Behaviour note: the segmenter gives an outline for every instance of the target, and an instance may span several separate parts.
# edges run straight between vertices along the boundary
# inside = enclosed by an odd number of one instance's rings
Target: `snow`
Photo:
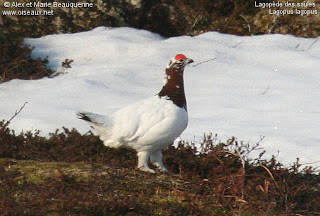
[[[269,155],[279,153],[278,159],[287,164],[294,162],[298,156],[302,163],[317,163],[312,165],[319,166],[320,156],[320,135],[319,131],[320,121],[320,96],[319,92],[320,82],[320,43],[312,39],[299,38],[288,35],[236,36],[210,32],[194,37],[185,36],[166,39],[147,31],[130,28],[114,28],[100,27],[91,31],[71,34],[58,34],[26,39],[25,43],[35,47],[33,54],[34,58],[49,56],[49,65],[53,70],[66,73],[53,78],[45,78],[38,80],[14,80],[0,84],[0,92],[1,102],[0,107],[1,119],[9,119],[27,100],[28,104],[9,126],[17,132],[38,129],[45,135],[62,127],[75,128],[84,133],[91,129],[87,123],[76,118],[76,111],[82,110],[104,114],[110,114],[124,106],[152,96],[159,92],[163,83],[163,75],[168,61],[178,53],[182,53],[195,60],[194,65],[210,59],[215,59],[193,67],[191,65],[185,69],[185,85],[188,104],[189,124],[181,139],[191,141],[200,141],[205,133],[211,132],[217,135],[222,142],[233,136],[245,142],[255,143],[265,136],[260,145],[267,150]],[[61,63],[66,59],[74,59],[69,69],[62,68]]]

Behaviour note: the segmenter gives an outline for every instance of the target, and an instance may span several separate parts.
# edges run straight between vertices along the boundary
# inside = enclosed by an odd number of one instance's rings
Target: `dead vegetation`
[[[320,184],[320,177],[311,166],[302,168],[297,160],[291,167],[285,168],[274,156],[270,159],[262,159],[264,152],[260,147],[258,143],[253,145],[246,143],[240,142],[233,138],[224,143],[217,141],[216,136],[206,135],[200,145],[181,141],[177,147],[172,146],[164,151],[164,162],[173,174],[149,174],[135,170],[136,155],[133,151],[124,149],[113,149],[104,147],[102,142],[94,135],[90,133],[83,135],[79,134],[75,129],[71,130],[64,128],[62,132],[57,131],[46,137],[39,136],[39,132],[29,132],[16,134],[6,126],[6,121],[1,121],[0,126],[0,180],[1,184],[0,199],[0,215],[7,215],[187,215],[319,215],[320,200],[319,196]],[[259,151],[260,155],[256,158],[252,159],[249,154],[253,151]]]
[[[77,32],[89,30],[99,26],[105,26],[118,27],[127,26],[151,31],[167,37],[186,35],[197,35],[209,31],[216,31],[229,34],[244,35],[268,34],[272,33],[289,34],[301,37],[317,37],[320,32],[319,22],[320,20],[319,12],[313,15],[303,15],[296,14],[290,15],[277,15],[270,13],[269,8],[256,7],[256,2],[261,3],[271,2],[267,0],[215,0],[217,1],[205,0],[192,1],[186,0],[156,0],[152,1],[146,0],[115,0],[103,1],[87,0],[88,3],[93,2],[93,8],[53,8],[54,16],[3,16],[0,22],[0,29],[2,28],[4,33],[9,33],[15,36],[30,37],[37,37],[49,34]],[[284,6],[286,2],[298,3],[297,1],[289,0],[279,0],[283,6],[279,8],[270,8],[273,10],[319,10],[320,4],[320,0],[311,0],[307,1],[310,6],[292,8]],[[26,0],[22,0],[19,2],[29,2]],[[53,2],[53,0],[48,0],[47,2]],[[24,8],[23,9],[28,10],[31,8]],[[8,8],[14,10],[17,8]]]

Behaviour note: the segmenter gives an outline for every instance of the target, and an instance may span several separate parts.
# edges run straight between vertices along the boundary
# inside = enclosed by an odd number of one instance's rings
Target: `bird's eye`
[[[178,60],[181,62],[183,62],[183,59]]]

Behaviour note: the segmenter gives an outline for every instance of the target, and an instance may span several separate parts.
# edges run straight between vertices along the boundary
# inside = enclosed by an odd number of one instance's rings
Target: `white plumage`
[[[186,58],[184,55],[180,54],[170,61],[166,70],[165,82],[164,86],[159,94],[155,96],[135,103],[127,106],[115,112],[112,116],[108,116],[87,112],[77,112],[78,117],[89,122],[92,127],[96,130],[106,146],[115,148],[124,147],[136,149],[138,157],[138,168],[143,171],[154,172],[148,165],[148,159],[162,171],[168,171],[162,162],[162,150],[172,144],[177,137],[186,129],[188,122],[188,115],[187,111],[183,85],[183,71],[185,66],[194,60]]]

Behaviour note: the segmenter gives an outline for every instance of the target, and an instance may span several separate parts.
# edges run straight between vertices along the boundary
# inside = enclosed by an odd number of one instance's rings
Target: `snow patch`
[[[217,133],[222,141],[234,136],[241,140],[255,142],[259,141],[262,135],[266,137],[261,144],[270,154],[279,154],[279,159],[287,163],[293,162],[300,156],[302,164],[320,161],[320,110],[319,77],[320,59],[320,43],[314,43],[314,39],[299,38],[287,35],[236,36],[210,32],[194,37],[185,36],[166,39],[156,34],[147,31],[130,28],[112,28],[100,27],[90,31],[71,34],[58,34],[26,39],[25,43],[35,47],[32,54],[35,58],[48,56],[51,68],[58,70],[65,59],[73,59],[72,68],[66,69],[68,73],[51,79],[47,78],[29,81],[15,80],[0,84],[0,96],[3,101],[0,105],[1,119],[9,119],[25,102],[29,102],[23,110],[9,126],[16,131],[40,129],[44,135],[64,126],[70,128],[74,127],[83,133],[91,129],[86,123],[76,118],[75,111],[82,110],[104,114],[111,114],[121,107],[152,96],[161,91],[163,74],[168,61],[178,53],[182,53],[191,58],[197,63],[213,58],[217,59],[192,67],[185,67],[185,87],[188,104],[189,120],[188,128],[180,137],[185,140],[201,140],[204,132]]]

